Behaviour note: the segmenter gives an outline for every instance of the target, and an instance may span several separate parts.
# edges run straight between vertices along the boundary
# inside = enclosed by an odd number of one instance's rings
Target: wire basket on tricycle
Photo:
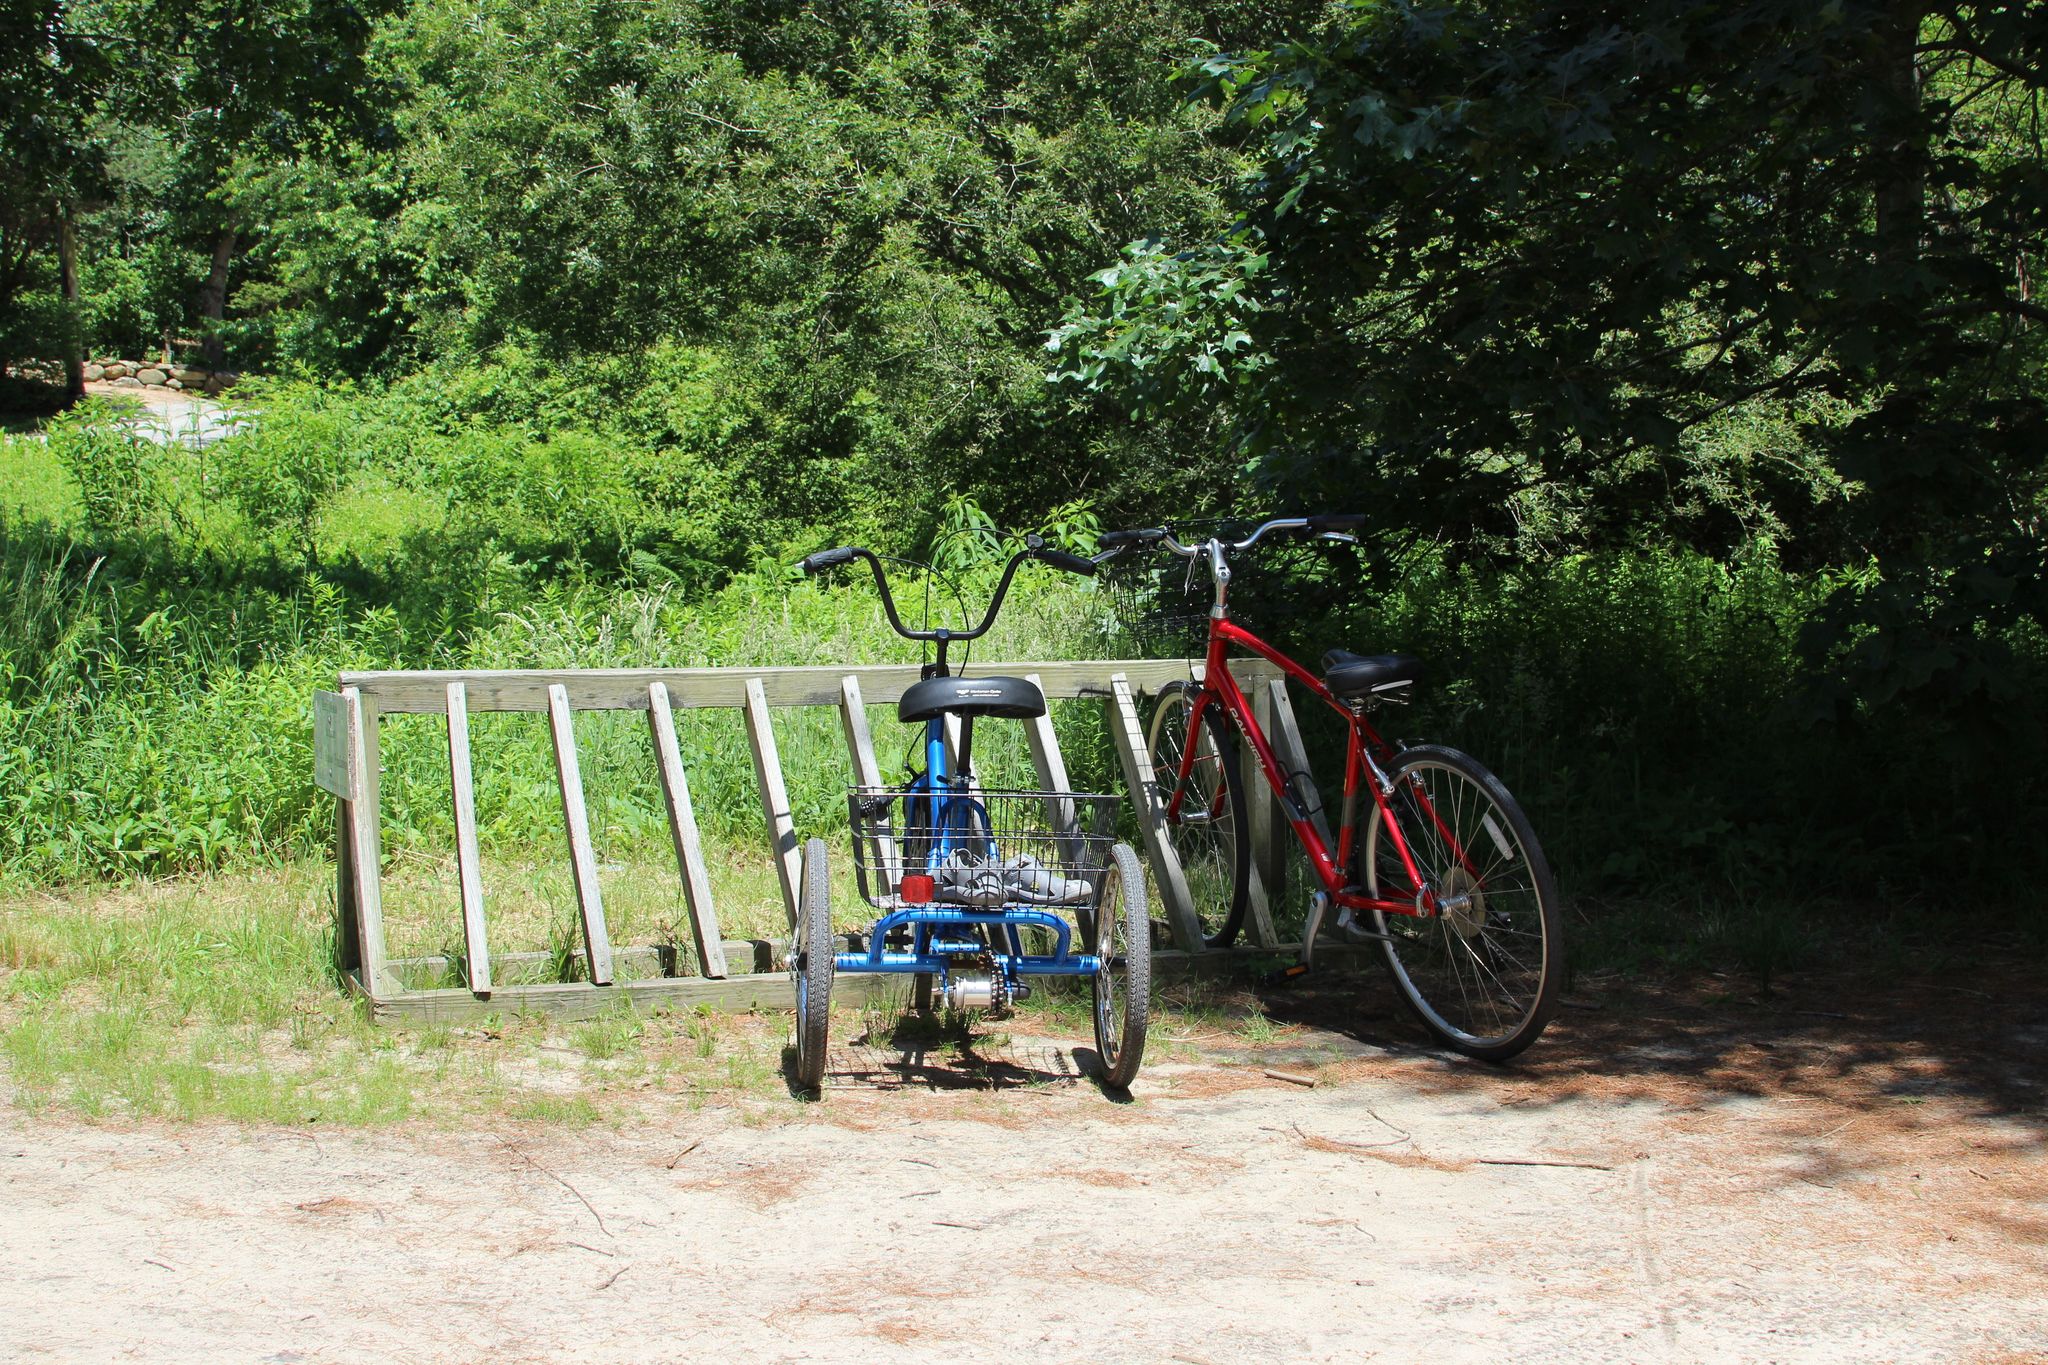
[[[1118,798],[1107,794],[1006,790],[929,793],[888,786],[855,786],[848,793],[857,878],[864,900],[881,911],[931,904],[985,907],[1004,905],[1087,906],[1110,859]]]

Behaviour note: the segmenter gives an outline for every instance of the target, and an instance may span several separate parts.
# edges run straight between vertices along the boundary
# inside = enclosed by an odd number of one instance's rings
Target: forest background
[[[1256,4],[1222,0],[786,3],[767,0],[8,0],[0,14],[0,359],[176,352],[271,378],[236,399],[256,420],[203,453],[141,440],[105,407],[19,382],[0,476],[0,873],[27,885],[193,872],[318,857],[333,821],[310,782],[308,697],[340,668],[771,663],[903,658],[862,588],[800,584],[787,565],[820,546],[854,542],[941,562],[973,603],[1008,533],[1038,528],[1080,548],[1095,528],[1235,513],[1367,511],[1376,529],[1336,578],[1269,591],[1259,625],[1295,644],[1423,653],[1437,681],[1397,730],[1463,745],[1500,770],[1531,810],[1575,904],[1575,943],[1620,965],[1731,952],[1762,973],[1844,942],[2041,944],[2048,755],[2043,370],[2048,12],[2033,4]],[[1132,648],[1096,591],[1030,582],[1003,627],[1002,657],[1090,656]],[[560,839],[541,735],[509,732],[483,798],[487,845],[504,857]],[[391,729],[388,843],[397,857],[449,850],[436,737]],[[759,838],[743,748],[706,727],[687,736],[705,818],[732,840]],[[643,774],[599,802],[600,839],[614,853],[659,846],[659,801]],[[838,760],[827,734],[794,742],[804,832],[833,833]],[[1081,774],[1107,781],[1099,742],[1076,736]],[[585,764],[631,767],[629,734]]]

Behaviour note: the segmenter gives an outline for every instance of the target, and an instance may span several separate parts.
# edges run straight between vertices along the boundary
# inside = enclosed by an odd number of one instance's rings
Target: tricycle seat
[[[925,722],[946,714],[968,717],[990,716],[1000,718],[1027,719],[1046,715],[1047,707],[1042,690],[1027,679],[1012,677],[964,677],[955,675],[926,678],[906,690],[899,701],[898,718],[906,723]]]

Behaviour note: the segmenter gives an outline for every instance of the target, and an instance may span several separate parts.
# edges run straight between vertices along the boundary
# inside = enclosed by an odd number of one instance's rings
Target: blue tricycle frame
[[[857,876],[863,898],[879,912],[860,948],[840,952],[831,928],[826,842],[812,838],[803,853],[797,930],[790,959],[797,998],[797,1087],[814,1092],[821,1086],[832,975],[837,973],[907,975],[918,979],[913,1006],[999,1013],[1031,993],[1026,977],[1086,977],[1093,982],[1101,1075],[1115,1089],[1129,1085],[1142,1055],[1150,961],[1150,927],[1142,872],[1130,847],[1111,841],[1117,797],[1090,793],[983,790],[972,779],[972,739],[978,718],[1033,718],[1047,713],[1041,690],[1024,678],[964,677],[948,670],[948,645],[980,637],[993,623],[1019,564],[1031,557],[1077,573],[1093,574],[1093,562],[1046,547],[1033,536],[1007,566],[981,625],[971,630],[907,630],[901,623],[881,565],[869,550],[845,548],[814,554],[802,564],[808,574],[861,557],[871,568],[892,627],[905,638],[937,642],[937,655],[899,704],[900,719],[923,723],[924,769],[899,786],[855,786],[847,793]],[[1039,812],[1058,802],[1076,817],[1057,830]],[[1050,936],[1050,951],[1025,951],[1027,929]],[[959,724],[957,765],[947,722]]]

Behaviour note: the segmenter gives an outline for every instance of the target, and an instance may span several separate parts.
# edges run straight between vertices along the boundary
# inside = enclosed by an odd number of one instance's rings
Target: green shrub
[[[301,389],[286,400],[272,403],[265,416],[217,445],[208,455],[219,493],[230,501],[260,538],[277,541],[303,554],[313,550],[314,531],[322,506],[374,457],[363,443],[363,430],[349,392]]]
[[[93,399],[50,421],[45,432],[51,454],[78,487],[85,530],[97,538],[172,536],[189,532],[191,524],[180,491],[181,454],[138,435],[117,421],[116,409]]]

